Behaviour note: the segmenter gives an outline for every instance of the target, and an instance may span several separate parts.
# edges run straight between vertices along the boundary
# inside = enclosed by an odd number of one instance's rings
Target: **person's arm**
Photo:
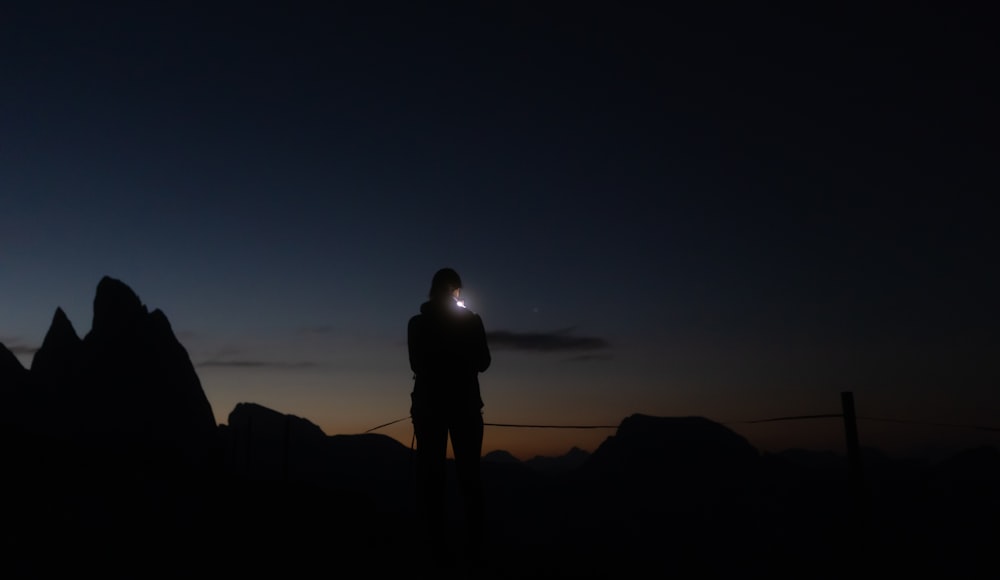
[[[476,342],[473,352],[475,357],[473,358],[475,369],[479,372],[483,372],[487,370],[491,363],[491,356],[486,337],[485,328],[480,316],[477,313],[474,318],[475,322],[475,330],[474,334]]]
[[[415,375],[419,375],[423,369],[425,362],[421,346],[422,342],[421,339],[420,326],[418,317],[414,316],[409,320],[407,332],[408,351],[410,367]]]

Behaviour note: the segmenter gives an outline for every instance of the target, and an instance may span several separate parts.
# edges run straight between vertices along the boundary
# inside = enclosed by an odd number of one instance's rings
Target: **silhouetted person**
[[[410,366],[414,374],[414,386],[411,395],[411,414],[416,440],[416,489],[421,528],[418,533],[426,534],[422,539],[427,550],[423,555],[436,564],[444,564],[448,551],[446,498],[447,444],[450,435],[459,486],[465,508],[466,548],[470,557],[478,558],[484,534],[484,504],[480,465],[484,426],[482,412],[483,405],[478,376],[490,366],[491,358],[481,317],[466,309],[459,300],[462,283],[458,273],[450,268],[443,268],[433,275],[428,301],[420,305],[420,313],[410,318],[408,326],[408,346]]]

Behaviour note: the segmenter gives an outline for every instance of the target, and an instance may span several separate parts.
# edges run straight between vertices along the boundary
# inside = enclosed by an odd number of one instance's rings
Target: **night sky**
[[[407,416],[412,383],[405,346],[407,320],[425,299],[434,270],[449,265],[463,276],[467,303],[490,331],[493,365],[481,378],[487,423],[616,426],[626,415],[703,416],[730,425],[760,449],[843,447],[840,419],[743,423],[768,418],[840,412],[840,392],[854,392],[862,444],[920,453],[950,445],[998,441],[1000,401],[997,212],[991,207],[998,188],[995,39],[988,16],[963,3],[830,5],[753,3],[646,6],[624,3],[373,3],[48,2],[5,2],[0,19],[0,340],[28,366],[59,306],[82,337],[91,328],[93,292],[104,274],[126,282],[148,307],[163,310],[190,355],[220,424],[239,401],[310,419],[330,435],[356,433]],[[487,427],[484,450],[505,449],[520,457],[594,448],[614,430]],[[404,420],[377,431],[411,444],[412,426]]]

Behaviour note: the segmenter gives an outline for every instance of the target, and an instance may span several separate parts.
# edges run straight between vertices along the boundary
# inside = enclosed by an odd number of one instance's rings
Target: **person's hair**
[[[457,272],[451,268],[442,268],[435,273],[432,279],[429,297],[433,299],[451,294],[454,289],[462,287],[462,282]]]

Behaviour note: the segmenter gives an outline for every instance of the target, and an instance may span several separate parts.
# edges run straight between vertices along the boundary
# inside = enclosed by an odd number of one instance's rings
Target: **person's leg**
[[[447,445],[448,437],[447,425],[441,421],[423,419],[414,423],[416,443],[416,483],[417,515],[419,526],[418,531],[422,554],[432,563],[440,564],[446,556],[447,545],[446,528]]]
[[[469,548],[473,551],[473,555],[477,557],[483,541],[485,518],[484,494],[481,475],[481,458],[484,426],[481,413],[477,412],[463,417],[453,422],[451,430],[452,444],[455,460],[456,473],[464,502]]]

